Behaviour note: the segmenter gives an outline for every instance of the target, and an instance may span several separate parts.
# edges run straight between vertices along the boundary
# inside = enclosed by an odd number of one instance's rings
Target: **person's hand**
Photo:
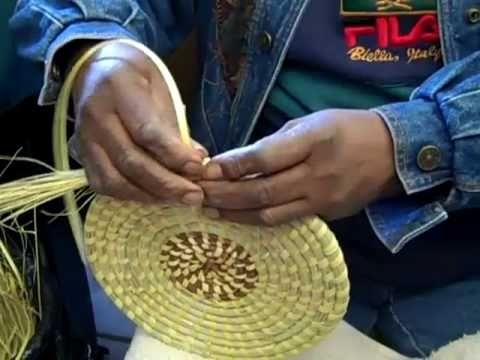
[[[237,222],[272,225],[283,223],[303,216],[318,215],[327,220],[337,219],[355,214],[374,200],[401,192],[401,188],[395,172],[392,138],[382,119],[375,113],[368,111],[328,110],[289,122],[278,132],[252,145],[230,151],[213,158],[207,167],[204,177],[209,179],[200,183],[205,193],[205,213],[211,217],[219,217]]]
[[[189,205],[200,205],[204,199],[202,189],[191,181],[199,178],[203,172],[202,159],[209,154],[197,143],[193,149],[183,144],[180,139],[173,107],[169,92],[163,79],[153,63],[140,51],[126,44],[114,43],[106,46],[93,57],[83,69],[76,81],[73,94],[75,107],[76,129],[70,146],[74,156],[85,168],[90,186],[98,193],[121,199],[149,202],[182,202]]]

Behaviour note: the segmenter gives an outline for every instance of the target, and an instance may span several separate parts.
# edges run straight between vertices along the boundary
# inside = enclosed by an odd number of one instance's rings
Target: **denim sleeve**
[[[367,213],[374,230],[385,245],[395,254],[412,239],[448,218],[448,214],[461,209],[480,207],[480,53],[475,53],[469,57],[446,66],[430,78],[412,94],[410,101],[383,106],[373,110],[382,116],[393,137],[396,167],[397,172],[407,195],[398,198],[381,201],[373,204],[367,208]],[[425,169],[421,164],[419,157],[426,146],[434,147],[438,156],[435,167]],[[441,183],[447,189],[439,195],[436,190]],[[437,194],[434,196],[425,195],[431,193]]]
[[[179,43],[191,30],[194,19],[195,0],[19,0],[14,13],[10,21],[10,26],[16,38],[18,49],[20,55],[44,67],[44,81],[39,100],[39,104],[48,104],[54,102],[59,90],[61,80],[53,64],[53,60],[58,50],[68,43],[75,40],[103,40],[115,38],[130,38],[143,43],[155,50],[158,54],[163,55],[173,50]]]

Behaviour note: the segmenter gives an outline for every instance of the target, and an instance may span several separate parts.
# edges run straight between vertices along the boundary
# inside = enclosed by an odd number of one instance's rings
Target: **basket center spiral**
[[[214,299],[224,301],[230,301],[244,297],[255,288],[258,278],[258,273],[255,265],[249,253],[241,246],[230,240],[211,233],[195,232],[180,233],[172,237],[162,246],[161,253],[163,259],[167,259],[162,265],[163,271],[176,286],[183,288],[194,294],[202,296],[208,299]]]

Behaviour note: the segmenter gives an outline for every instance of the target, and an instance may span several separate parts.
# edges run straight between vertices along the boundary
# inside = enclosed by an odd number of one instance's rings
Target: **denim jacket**
[[[54,102],[62,81],[53,62],[55,53],[63,46],[74,39],[102,39],[128,37],[148,45],[162,56],[172,51],[195,26],[200,32],[202,72],[199,98],[189,117],[193,136],[215,153],[246,144],[261,113],[263,106],[280,70],[291,40],[309,0],[53,0],[20,0],[10,24],[16,36],[21,55],[35,62],[43,62],[45,66],[44,85],[39,99],[42,104]],[[384,119],[393,136],[396,168],[407,195],[373,204],[366,209],[370,221],[380,240],[395,254],[410,240],[447,219],[449,213],[468,208],[478,208],[480,201],[480,51],[480,2],[476,0],[438,0],[438,6],[443,56],[446,65],[421,85],[407,102],[391,104],[375,109]],[[440,184],[444,190],[436,191]]]

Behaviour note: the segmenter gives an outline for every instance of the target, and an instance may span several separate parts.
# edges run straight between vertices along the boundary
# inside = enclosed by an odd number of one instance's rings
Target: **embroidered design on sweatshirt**
[[[380,63],[404,61],[410,65],[420,61],[430,61],[437,63],[442,62],[442,54],[440,46],[440,33],[436,10],[436,0],[341,0],[341,13],[344,23],[344,35],[347,48],[347,55],[351,61],[370,63]]]

